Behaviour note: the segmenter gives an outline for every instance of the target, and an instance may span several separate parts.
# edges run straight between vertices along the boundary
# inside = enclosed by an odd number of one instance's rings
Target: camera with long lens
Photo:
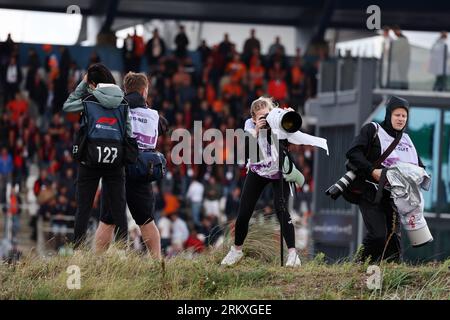
[[[326,195],[330,196],[333,200],[336,200],[349,186],[351,182],[355,180],[356,176],[355,172],[350,170],[345,173],[336,183],[331,186],[325,191]]]
[[[267,127],[269,127],[273,130],[282,131],[286,133],[294,133],[301,129],[302,123],[302,118],[300,114],[294,111],[284,110],[279,108],[275,108],[267,114],[259,118],[261,119],[264,118],[267,120]]]

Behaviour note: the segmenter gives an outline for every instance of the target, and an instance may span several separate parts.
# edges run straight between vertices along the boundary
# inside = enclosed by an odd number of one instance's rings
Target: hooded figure
[[[379,124],[374,122],[364,125],[361,129],[360,133],[353,141],[346,155],[354,170],[362,182],[359,206],[367,231],[366,235],[363,241],[363,249],[359,258],[363,260],[370,258],[373,262],[383,259],[401,261],[401,247],[399,221],[398,213],[395,212],[389,191],[383,190],[381,200],[376,203],[377,186],[381,175],[381,170],[399,162],[411,163],[424,167],[419,157],[412,141],[406,132],[409,110],[409,102],[401,97],[391,96],[386,104],[386,113],[384,121]],[[399,139],[397,146],[379,166],[375,167],[374,164],[389,146],[395,138]]]

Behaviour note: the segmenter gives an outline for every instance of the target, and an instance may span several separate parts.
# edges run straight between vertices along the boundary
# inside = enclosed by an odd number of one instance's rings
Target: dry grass
[[[27,257],[15,265],[0,265],[0,299],[187,299],[450,299],[450,259],[445,262],[418,266],[386,264],[381,267],[383,274],[382,290],[369,290],[366,285],[368,265],[345,262],[330,265],[323,262],[323,255],[319,255],[313,260],[304,262],[301,268],[293,269],[279,266],[279,244],[274,225],[269,223],[252,227],[244,248],[245,258],[236,267],[221,267],[220,262],[227,250],[230,241],[227,239],[223,248],[213,250],[188,260],[184,255],[158,262],[131,252],[124,253],[114,248],[99,257],[88,250],[76,251],[73,256],[65,257],[39,258]],[[81,289],[68,289],[66,283],[69,276],[66,269],[72,265],[79,266],[81,273]]]

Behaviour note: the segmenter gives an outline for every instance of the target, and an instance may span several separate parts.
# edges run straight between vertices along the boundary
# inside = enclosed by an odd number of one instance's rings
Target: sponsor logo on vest
[[[100,129],[115,131],[120,131],[117,129],[112,127],[106,126],[100,124],[96,124],[95,127],[95,128]]]
[[[147,119],[145,118],[143,118],[135,117],[133,115],[132,120],[137,121],[143,123],[147,123]]]
[[[413,227],[413,230],[416,226],[415,221],[415,217],[414,215],[410,215],[412,216],[410,217],[408,222],[412,229]]]
[[[112,126],[113,125],[116,123],[117,123],[117,119],[115,118],[104,117],[100,117],[97,121],[96,123],[99,124],[107,124]]]

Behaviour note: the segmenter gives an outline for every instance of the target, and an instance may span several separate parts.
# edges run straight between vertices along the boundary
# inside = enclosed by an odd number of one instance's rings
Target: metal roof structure
[[[424,1],[410,1],[400,0],[396,1],[340,0],[234,0],[70,0],[0,0],[0,8],[54,12],[65,12],[70,5],[77,5],[83,15],[107,15],[112,21],[116,18],[159,19],[191,20],[198,21],[251,23],[306,27],[366,29],[367,6],[375,4],[381,8],[381,24],[386,25],[399,25],[404,29],[411,30],[438,31],[448,28],[448,14],[450,10],[450,1],[436,1],[432,3]]]

